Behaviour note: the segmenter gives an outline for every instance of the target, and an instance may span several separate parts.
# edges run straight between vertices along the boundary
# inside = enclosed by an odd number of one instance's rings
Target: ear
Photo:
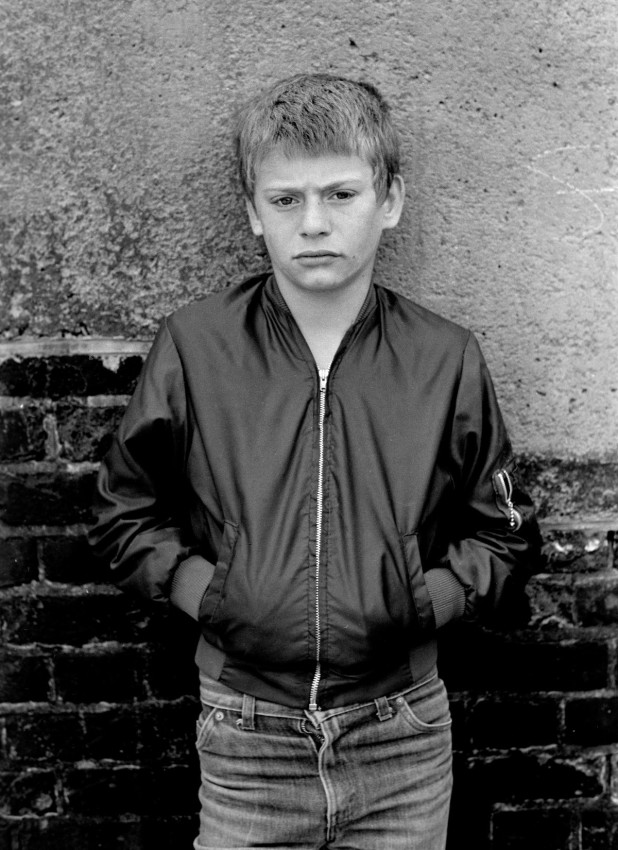
[[[250,223],[251,228],[254,235],[259,236],[263,235],[263,229],[262,224],[257,213],[253,201],[249,198],[245,199],[246,208]]]
[[[401,175],[396,174],[393,179],[386,198],[383,204],[383,229],[392,229],[398,224],[403,208],[405,196],[405,184]]]

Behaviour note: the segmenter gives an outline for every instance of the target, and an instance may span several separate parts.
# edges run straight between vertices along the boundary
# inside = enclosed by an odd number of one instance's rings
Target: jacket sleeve
[[[125,589],[159,603],[170,597],[174,575],[179,567],[190,577],[200,577],[192,585],[204,585],[194,593],[203,593],[212,574],[210,565],[199,553],[188,524],[183,474],[187,444],[186,403],[182,365],[167,325],[163,323],[146,360],[136,388],[110,448],[100,467],[94,501],[95,524],[89,532],[89,540],[96,556],[106,564],[112,581]]]
[[[526,599],[523,588],[531,574],[538,570],[541,541],[532,503],[519,484],[511,448],[486,363],[475,338],[471,333],[463,355],[460,380],[455,399],[450,448],[455,491],[448,546],[439,567],[448,569],[463,586],[465,594],[463,618],[504,625],[519,621],[525,609]]]

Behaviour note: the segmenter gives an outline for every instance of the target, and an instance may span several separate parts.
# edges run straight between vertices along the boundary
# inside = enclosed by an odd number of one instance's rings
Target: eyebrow
[[[363,179],[359,177],[354,177],[350,176],[341,178],[333,182],[320,187],[316,187],[320,192],[332,191],[344,186],[348,186],[351,184],[359,184],[363,183]],[[303,191],[302,187],[286,184],[279,184],[275,183],[263,187],[262,191],[269,192],[294,192]]]

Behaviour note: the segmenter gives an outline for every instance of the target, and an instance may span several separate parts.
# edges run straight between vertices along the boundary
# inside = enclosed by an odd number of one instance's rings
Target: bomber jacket
[[[510,446],[487,368],[473,334],[380,285],[372,285],[359,315],[346,334],[328,372],[319,372],[309,349],[271,274],[260,275],[178,310],[161,325],[123,419],[99,473],[96,504],[97,523],[89,534],[96,553],[109,564],[112,581],[159,603],[171,598],[199,619],[201,637],[197,657],[202,668],[236,690],[286,705],[324,709],[385,695],[419,680],[436,662],[436,628],[450,616],[498,622],[517,604],[538,557],[539,537],[531,502],[517,485]]]

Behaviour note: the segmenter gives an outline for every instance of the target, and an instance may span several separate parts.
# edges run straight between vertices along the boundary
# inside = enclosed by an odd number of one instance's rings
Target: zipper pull
[[[515,508],[512,499],[513,491],[513,487],[511,479],[508,473],[504,468],[495,472],[494,479],[498,484],[498,488],[503,499],[508,509],[509,515],[509,524],[512,529],[516,530],[520,528],[522,524],[522,517]]]
[[[320,392],[325,393],[327,388],[327,384],[329,375],[329,369],[320,369],[318,371],[320,383]]]

